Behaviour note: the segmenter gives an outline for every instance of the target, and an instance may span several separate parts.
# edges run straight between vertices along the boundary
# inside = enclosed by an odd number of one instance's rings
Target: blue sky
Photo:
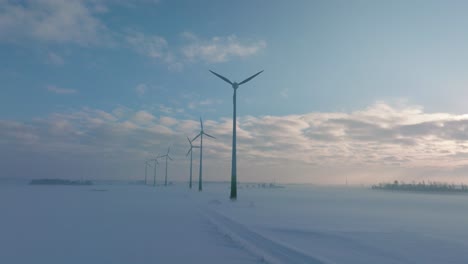
[[[185,134],[196,133],[198,116],[207,120],[207,127],[219,133],[219,140],[209,144],[207,160],[223,161],[206,169],[210,179],[220,180],[229,166],[229,120],[232,114],[232,89],[207,71],[211,69],[239,82],[262,69],[266,71],[238,91],[238,113],[241,131],[240,148],[248,158],[240,162],[240,170],[251,174],[250,179],[269,180],[276,171],[272,165],[260,165],[281,157],[281,148],[289,158],[285,159],[297,175],[286,181],[338,183],[343,171],[353,171],[357,182],[373,182],[375,172],[390,171],[388,178],[418,179],[424,175],[437,178],[451,176],[463,181],[465,146],[465,103],[467,96],[468,22],[466,1],[161,1],[53,0],[23,1],[0,0],[0,82],[2,86],[0,100],[4,156],[8,157],[7,176],[25,177],[17,162],[25,155],[53,161],[40,172],[26,174],[39,177],[75,166],[87,169],[86,174],[96,178],[117,174],[116,178],[137,178],[141,170],[139,160],[171,145],[178,151],[174,174],[182,180],[185,174]],[[127,169],[99,163],[99,159],[119,160]],[[340,168],[330,167],[327,162],[344,164]],[[355,161],[355,153],[368,153]],[[103,158],[111,153],[119,158]],[[411,156],[402,155],[409,147]]]

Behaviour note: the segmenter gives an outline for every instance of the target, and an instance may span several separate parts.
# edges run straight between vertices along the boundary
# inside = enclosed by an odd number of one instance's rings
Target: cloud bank
[[[74,89],[62,88],[52,85],[49,85],[46,87],[48,92],[59,94],[73,94],[77,93],[77,90]]]
[[[18,1],[0,0],[0,39],[14,41],[14,40],[31,39],[43,42],[68,43],[73,43],[83,45],[95,44],[100,41],[103,34],[106,34],[107,30],[106,26],[95,16],[98,11],[95,7],[99,7],[98,1],[70,0],[48,0],[22,1],[19,4]]]
[[[256,54],[266,47],[266,42],[262,40],[249,42],[240,40],[236,35],[232,35],[225,37],[216,37],[206,40],[201,39],[193,33],[185,32],[181,35],[189,42],[184,46],[182,48],[182,54],[189,60],[200,60],[209,63],[215,63],[226,62],[234,57],[245,58]]]
[[[199,62],[208,63],[222,63],[238,58],[246,58],[257,54],[266,47],[266,42],[262,40],[245,40],[234,35],[203,38],[191,32],[182,32],[178,43],[169,43],[165,36],[143,32],[127,28],[123,30],[113,30],[108,27],[102,18],[102,14],[109,13],[110,8],[115,5],[121,5],[130,8],[140,5],[157,5],[159,1],[149,0],[128,1],[120,0],[32,0],[22,1],[0,0],[0,42],[18,42],[31,41],[44,44],[72,44],[82,46],[102,46],[126,48],[149,58],[166,64],[170,70],[181,71],[186,64]],[[64,60],[57,54],[49,53],[48,61],[53,64],[62,65]]]
[[[318,112],[299,115],[275,116],[243,116],[238,119],[238,146],[239,172],[242,181],[267,181],[275,178],[283,182],[342,183],[346,173],[351,183],[369,183],[392,179],[408,180],[431,179],[454,181],[466,181],[468,146],[468,115],[458,115],[446,113],[426,113],[420,106],[392,106],[383,102],[378,102],[367,108],[349,113],[341,112]],[[24,157],[41,157],[45,163],[40,165],[46,173],[52,174],[65,169],[62,165],[73,166],[70,160],[83,165],[79,168],[90,167],[86,174],[95,178],[137,178],[141,176],[143,160],[151,157],[170,146],[175,160],[172,166],[174,179],[185,180],[187,162],[185,155],[187,150],[186,136],[195,136],[200,125],[197,120],[180,119],[163,113],[153,113],[143,110],[135,110],[121,107],[109,112],[87,108],[67,113],[57,113],[27,122],[21,122],[5,120],[0,121],[1,156],[9,158],[2,159],[2,167],[8,167],[20,177],[39,175],[10,160],[20,160]],[[218,120],[205,120],[205,130],[218,139],[205,141],[205,152],[207,180],[228,180],[229,176],[232,126],[232,119],[222,118]],[[72,173],[84,173],[78,170]]]

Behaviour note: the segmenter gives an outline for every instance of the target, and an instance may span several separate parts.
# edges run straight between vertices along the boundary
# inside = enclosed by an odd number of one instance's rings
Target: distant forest
[[[460,184],[459,185],[453,184],[442,183],[434,182],[425,182],[425,181],[417,183],[401,183],[397,181],[392,182],[394,183],[381,183],[372,186],[372,189],[383,190],[407,191],[426,192],[447,192],[464,193],[468,193],[468,185]]]
[[[87,180],[85,181],[77,181],[61,179],[34,179],[36,180],[31,180],[30,184],[33,185],[91,185],[93,184],[92,181]]]

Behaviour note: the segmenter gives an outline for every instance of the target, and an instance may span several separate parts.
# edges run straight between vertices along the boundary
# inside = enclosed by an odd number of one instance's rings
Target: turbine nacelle
[[[173,160],[170,156],[169,154],[170,150],[170,147],[168,147],[167,153],[164,155],[159,156],[156,158],[166,158],[166,163],[168,158],[170,160],[172,161]]]
[[[196,136],[191,140],[188,138],[187,138],[191,145],[192,145],[192,142],[202,135],[205,135],[211,138],[216,139],[216,138],[204,132],[203,123],[202,119],[201,118],[200,116],[200,131],[198,135]]]
[[[255,74],[239,83],[230,81],[229,79],[213,71],[209,70],[210,72],[219,78],[228,83],[231,84],[232,87],[235,91],[241,85],[246,83],[254,78],[263,72],[263,70]]]
[[[154,161],[155,162],[155,166],[159,165],[159,161],[157,160],[162,156],[158,155],[153,159],[148,160],[150,161]]]
[[[190,147],[186,155],[187,156],[191,153],[193,148],[200,148],[200,146],[195,146],[193,145],[191,140],[187,137],[187,139],[190,145]]]

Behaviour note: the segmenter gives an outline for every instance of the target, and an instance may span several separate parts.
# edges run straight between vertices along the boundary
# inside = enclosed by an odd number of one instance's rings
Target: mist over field
[[[468,217],[468,118],[466,102],[468,95],[468,1],[409,0],[379,1],[298,0],[294,1],[155,0],[0,0],[0,264],[109,263],[262,263],[387,264],[468,263],[466,221]]]
[[[273,189],[242,187],[239,191],[243,198],[234,203],[227,199],[228,184],[207,183],[203,193],[190,192],[185,184],[179,184],[165,188],[122,184],[86,186],[34,186],[19,184],[0,185],[0,208],[2,215],[0,222],[0,262],[5,263],[185,263],[260,263],[264,261],[271,263],[465,263],[468,234],[465,228],[468,208],[466,195],[448,195],[380,192],[365,188],[325,187],[294,185]]]

